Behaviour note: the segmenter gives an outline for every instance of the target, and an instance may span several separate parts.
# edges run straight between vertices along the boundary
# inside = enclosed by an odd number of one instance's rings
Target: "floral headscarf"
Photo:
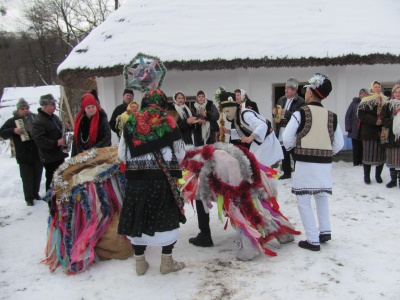
[[[147,92],[143,97],[140,110],[136,114],[132,114],[127,121],[124,131],[124,135],[126,143],[129,147],[132,157],[139,156],[150,152],[155,151],[172,144],[175,141],[181,138],[181,136],[173,117],[168,115],[166,110],[167,106],[167,98],[163,91],[156,89]]]

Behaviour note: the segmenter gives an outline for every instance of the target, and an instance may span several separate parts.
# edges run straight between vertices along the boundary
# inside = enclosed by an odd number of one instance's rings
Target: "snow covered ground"
[[[159,272],[161,248],[149,248],[146,254],[151,267],[143,277],[136,276],[133,257],[123,261],[114,260],[95,263],[85,272],[71,276],[66,275],[60,267],[53,273],[43,264],[48,212],[47,205],[44,201],[35,201],[35,207],[25,206],[17,163],[7,154],[0,154],[0,299],[204,299],[399,299],[400,287],[400,265],[398,261],[399,250],[400,188],[387,189],[384,184],[372,183],[369,187],[364,184],[362,178],[362,167],[353,167],[351,163],[341,161],[333,164],[334,182],[334,194],[331,198],[331,216],[333,240],[322,246],[321,252],[313,252],[299,248],[296,243],[305,236],[296,236],[296,242],[282,246],[275,242],[271,243],[272,249],[278,253],[277,257],[260,256],[250,262],[242,262],[235,259],[234,231],[229,228],[225,232],[217,216],[216,207],[212,211],[211,219],[214,244],[214,248],[198,248],[188,244],[188,238],[198,233],[196,214],[187,206],[188,223],[181,227],[179,240],[174,250],[174,257],[186,263],[187,267],[180,272],[164,275]],[[303,230],[297,209],[295,196],[290,193],[291,180],[279,181],[279,201],[282,211],[295,225],[297,229]],[[382,176],[385,183],[389,181],[389,173],[386,167]],[[42,180],[42,195],[44,192],[44,180]]]

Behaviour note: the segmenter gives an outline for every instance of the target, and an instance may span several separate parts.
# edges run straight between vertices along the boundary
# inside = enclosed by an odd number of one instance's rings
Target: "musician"
[[[285,88],[285,95],[278,99],[277,106],[279,105],[281,108],[280,115],[280,119],[279,123],[275,123],[276,128],[275,129],[278,138],[281,144],[284,157],[282,161],[282,165],[283,175],[278,179],[281,180],[291,178],[291,172],[292,170],[290,160],[291,154],[293,159],[293,151],[287,151],[283,145],[283,141],[282,139],[283,133],[293,113],[301,107],[305,105],[305,101],[302,97],[298,96],[297,92],[299,81],[295,78],[289,78],[286,83]],[[278,109],[274,108],[272,113],[274,115],[278,114]]]
[[[48,191],[52,180],[54,171],[63,163],[65,158],[68,157],[68,153],[63,152],[62,147],[66,147],[66,142],[63,136],[62,124],[58,116],[54,114],[56,107],[56,100],[52,94],[41,95],[39,103],[42,107],[38,109],[38,114],[32,125],[32,131],[34,140],[38,147],[41,161],[45,169],[46,185],[46,191]]]
[[[31,136],[30,127],[36,115],[29,111],[29,105],[24,98],[20,98],[16,104],[17,109],[14,113],[14,116],[6,121],[0,129],[0,136],[4,139],[9,139],[14,142],[16,154],[16,159],[19,166],[20,175],[22,182],[25,200],[28,206],[34,206],[34,200],[41,200],[39,193],[43,168],[43,166],[40,160],[37,146]],[[25,128],[18,128],[16,122],[22,123]]]

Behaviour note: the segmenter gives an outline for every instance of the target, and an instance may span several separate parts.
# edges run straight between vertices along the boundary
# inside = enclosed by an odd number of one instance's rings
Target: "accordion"
[[[22,142],[31,140],[30,130],[34,119],[34,117],[33,115],[29,115],[21,119],[15,120],[16,127],[19,128],[23,129],[24,132],[20,137],[22,141]]]

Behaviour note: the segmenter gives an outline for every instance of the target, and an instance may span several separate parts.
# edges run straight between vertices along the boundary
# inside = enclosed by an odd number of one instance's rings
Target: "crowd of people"
[[[296,195],[298,209],[305,232],[306,239],[298,243],[299,247],[314,251],[321,250],[320,245],[332,239],[329,212],[328,194],[332,194],[332,158],[344,145],[343,134],[335,114],[322,106],[332,91],[332,83],[326,75],[316,73],[304,87],[304,99],[298,95],[299,81],[290,77],[285,84],[285,95],[279,98],[273,112],[273,123],[261,115],[255,102],[251,100],[243,89],[237,89],[232,92],[222,91],[217,100],[219,107],[201,90],[197,91],[195,103],[190,108],[184,93],[180,91],[173,94],[173,103],[168,103],[166,94],[161,89],[151,89],[144,94],[140,104],[134,101],[134,91],[126,88],[123,93],[123,103],[115,108],[109,121],[97,98],[93,93],[83,94],[74,124],[71,157],[92,149],[111,146],[112,131],[119,137],[118,157],[125,166],[126,189],[117,232],[130,238],[135,254],[137,275],[143,275],[149,267],[145,254],[147,246],[162,246],[160,272],[165,274],[183,269],[186,264],[173,260],[172,251],[177,240],[179,225],[185,223],[184,204],[177,180],[183,176],[180,165],[188,148],[216,144],[220,134],[230,134],[229,143],[248,149],[261,166],[272,167],[281,161],[283,173],[279,180],[292,178],[292,193]],[[347,111],[345,119],[345,129],[352,140],[354,166],[363,165],[365,184],[371,184],[371,166],[375,166],[375,179],[378,184],[383,182],[381,175],[385,162],[389,169],[391,180],[386,186],[390,188],[400,185],[400,84],[394,85],[390,99],[383,95],[380,82],[374,80],[368,89],[360,89],[359,96],[353,99]],[[23,98],[19,99],[14,116],[5,122],[0,131],[0,136],[5,139],[12,139],[15,145],[26,204],[32,206],[35,199],[40,201],[39,191],[43,168],[45,169],[46,191],[50,190],[54,172],[70,154],[65,135],[68,125],[55,114],[57,100],[50,94],[40,97],[38,113],[34,114],[29,111],[29,105]],[[214,245],[211,235],[209,209],[205,208],[198,192],[194,197],[198,220],[199,233],[188,241],[195,246],[210,247]],[[312,209],[311,201],[312,195],[316,202],[317,222]],[[228,124],[219,125],[220,113],[224,115]]]

